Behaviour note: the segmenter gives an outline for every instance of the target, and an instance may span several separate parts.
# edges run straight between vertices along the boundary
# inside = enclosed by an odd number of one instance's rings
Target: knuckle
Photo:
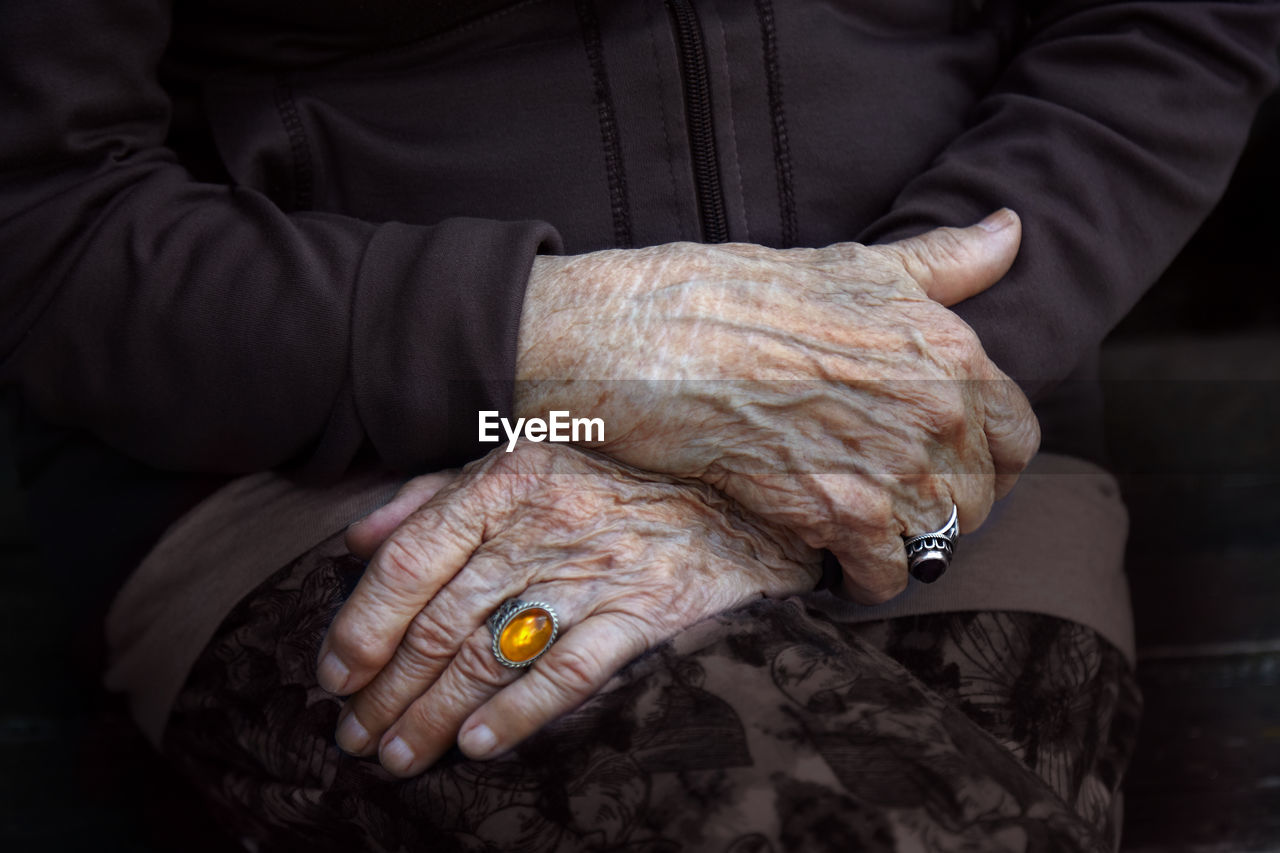
[[[550,444],[546,442],[519,441],[511,453],[505,454],[506,458],[499,461],[498,467],[502,469],[510,469],[512,473],[523,471],[529,466],[540,467],[554,452]]]
[[[916,261],[931,270],[937,268],[964,264],[969,260],[970,254],[968,245],[955,230],[948,228],[937,228],[912,244],[912,248]]]
[[[942,383],[929,398],[922,411],[922,419],[926,432],[947,444],[953,444],[967,429],[971,420],[971,409],[961,389],[953,382],[946,381]]]
[[[966,369],[966,375],[976,377],[981,375],[989,360],[978,336],[968,325],[961,322],[958,334],[957,349],[957,356],[960,362]]]
[[[465,684],[497,689],[505,683],[501,666],[494,659],[487,644],[477,641],[464,644],[453,658],[452,666],[456,674]]]
[[[822,483],[820,494],[812,495],[802,526],[797,526],[796,531],[810,548],[830,548],[853,553],[861,550],[861,541],[894,526],[893,499],[880,484],[858,484],[847,478],[840,478],[832,482]]]
[[[908,505],[899,504],[901,511],[896,518],[897,530],[901,532],[930,530],[935,528],[943,519],[935,517],[943,506],[948,511],[957,492],[968,494],[957,486],[969,474],[956,468],[941,474],[930,474],[913,478],[907,483],[910,493]]]
[[[354,697],[352,710],[367,730],[375,736],[379,735],[397,718],[402,714],[415,696],[405,696],[401,686],[386,678],[379,678]]]
[[[969,325],[954,315],[946,316],[941,313],[948,309],[942,309],[932,331],[931,340],[935,351],[953,372],[958,370],[965,375],[973,375],[987,360],[985,351],[977,335]]]
[[[518,442],[512,452],[507,453],[504,448],[493,451],[487,459],[491,460],[482,475],[471,483],[476,506],[509,506],[537,488],[554,465],[558,455],[557,446],[548,442],[534,442],[523,440]]]
[[[777,251],[778,258],[784,261],[811,265],[822,268],[831,263],[840,262],[847,263],[854,251],[844,248],[855,244],[835,244],[826,248],[794,247]]]
[[[881,531],[893,529],[896,523],[893,501],[887,494],[881,492],[864,500],[858,511],[860,525],[864,531]]]
[[[584,648],[566,645],[554,659],[554,665],[549,665],[543,668],[543,674],[547,682],[560,698],[566,700],[577,700],[594,692],[600,680],[602,668],[598,660]]]
[[[397,734],[418,744],[423,744],[435,741],[449,741],[454,735],[454,725],[450,716],[439,713],[437,707],[431,702],[420,700],[410,705],[404,711],[396,727]]]
[[[895,266],[913,280],[919,283],[927,282],[930,275],[930,269],[924,254],[923,248],[919,240],[894,244],[885,247]]]
[[[343,620],[334,625],[330,638],[331,646],[345,662],[361,670],[376,669],[384,664],[389,654],[389,644],[381,632],[367,621],[362,619]]]
[[[1042,430],[1038,418],[1031,414],[1027,420],[1027,426],[1024,450],[1024,454],[1021,459],[1022,467],[1026,467],[1039,451],[1042,438]]]
[[[456,642],[446,627],[440,624],[428,610],[424,610],[414,617],[401,643],[403,665],[415,675],[424,677],[432,673],[437,672],[451,659]]]
[[[1029,409],[996,419],[989,419],[987,425],[988,434],[999,444],[1000,467],[1003,473],[1024,470],[1039,450],[1042,434],[1038,419]]]
[[[866,290],[869,285],[872,292],[897,292],[905,286],[916,295],[922,281],[927,281],[928,271],[909,250],[890,245],[866,245],[855,243],[840,243],[818,250],[811,265],[834,281],[847,283],[856,282],[858,291]]]
[[[614,601],[609,603],[617,607],[611,625],[611,630],[626,647],[646,647],[645,628],[674,632],[683,626],[679,621],[681,614],[671,606],[681,585],[674,577],[676,567],[663,561],[646,568],[646,587],[631,589]],[[687,572],[682,572],[687,579]]]
[[[639,655],[652,646],[661,637],[660,618],[654,614],[671,614],[671,596],[651,593],[638,601],[640,605],[626,611],[621,610],[615,611],[611,625],[611,629],[617,640],[620,651],[628,658]],[[685,625],[680,624],[671,628],[673,633]]]
[[[1038,451],[1041,438],[1041,431],[1037,420],[1033,417],[1027,420],[1019,431],[1017,437],[1013,443],[1012,463],[1015,469],[1020,472],[1028,466]]]
[[[415,534],[417,525],[411,522],[386,541],[376,559],[374,570],[375,576],[381,581],[383,586],[393,590],[401,590],[412,589],[420,583],[425,563],[424,555],[417,543]]]
[[[853,241],[833,244],[819,249],[788,249],[788,255],[810,264],[821,271],[839,273],[851,267],[856,267],[876,253]]]

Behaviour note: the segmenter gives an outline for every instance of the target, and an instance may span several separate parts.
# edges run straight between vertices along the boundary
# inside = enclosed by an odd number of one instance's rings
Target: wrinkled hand
[[[605,439],[592,447],[639,468],[707,482],[770,522],[800,534],[809,546],[831,548],[843,566],[847,594],[867,604],[887,600],[908,583],[902,536],[940,528],[955,502],[964,532],[977,527],[1037,450],[1039,427],[1023,394],[987,357],[973,331],[945,306],[982,291],[1008,271],[1020,242],[1020,223],[1006,211],[968,229],[939,229],[900,243],[871,247],[848,243],[821,249],[775,250],[753,245],[676,244],[536,260],[522,316],[518,359],[517,416],[544,416],[553,409],[605,421]]]
[[[411,482],[388,508],[352,529],[347,538],[358,552],[372,546],[415,501],[431,496],[383,541],[358,585],[333,622],[320,652],[320,685],[338,694],[354,693],[339,720],[338,744],[355,755],[377,751],[385,768],[399,776],[420,773],[456,742],[470,758],[483,758],[502,752],[595,693],[623,664],[687,626],[760,595],[780,596],[811,589],[820,575],[819,556],[791,534],[750,515],[705,485],[637,471],[600,455],[566,446],[523,443],[511,454],[498,450],[468,466],[450,483],[448,475],[433,475]],[[553,604],[559,616],[562,635],[525,673],[503,667],[492,656],[486,618],[510,596]]]

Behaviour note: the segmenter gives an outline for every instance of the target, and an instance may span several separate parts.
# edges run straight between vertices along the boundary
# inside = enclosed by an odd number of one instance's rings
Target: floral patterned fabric
[[[164,750],[196,783],[249,850],[497,851],[722,851],[732,853],[803,850],[1098,851],[1113,849],[1118,831],[1112,806],[1135,739],[1140,702],[1132,674],[1119,652],[1086,627],[1036,614],[985,612],[906,617],[877,623],[839,624],[807,605],[805,597],[761,601],[696,625],[630,664],[598,695],[500,759],[473,763],[455,750],[417,779],[395,780],[371,760],[346,757],[332,742],[340,702],[315,685],[313,663],[327,624],[364,569],[335,536],[274,574],[228,616],[190,674],[167,727]]]

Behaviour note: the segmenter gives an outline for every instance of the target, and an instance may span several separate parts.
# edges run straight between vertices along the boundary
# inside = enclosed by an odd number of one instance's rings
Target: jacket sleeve
[[[976,331],[990,355],[1034,400],[1070,373],[1149,287],[1198,227],[1224,189],[1245,142],[1256,108],[1275,82],[1277,46],[1280,42],[1280,2],[1096,2],[1049,0],[1031,20],[1013,56],[987,94],[972,110],[966,131],[944,149],[929,168],[905,187],[886,215],[858,237],[863,242],[889,242],[938,226],[970,224],[1001,205],[1015,209],[1023,218],[1024,236],[1020,255],[1006,279],[956,308]]]
[[[169,8],[165,0],[13,0],[0,10],[0,302],[0,382],[18,385],[27,403],[49,422],[90,429],[116,448],[150,464],[172,469],[239,472],[299,461],[318,471],[340,471],[366,444],[390,464],[405,467],[455,459],[474,439],[474,410],[503,407],[514,371],[515,345],[526,276],[537,251],[558,251],[559,238],[548,224],[450,220],[431,227],[368,223],[333,215],[284,213],[263,195],[246,189],[195,182],[164,144],[171,107],[155,70],[169,34]]]

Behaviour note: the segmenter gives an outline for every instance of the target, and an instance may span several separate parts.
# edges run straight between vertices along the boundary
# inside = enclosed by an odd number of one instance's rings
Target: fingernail
[[[368,732],[358,719],[354,713],[349,713],[340,723],[336,732],[335,739],[339,747],[348,754],[358,755],[364,752],[368,744],[370,737]]]
[[[1015,217],[1012,211],[1008,208],[1001,208],[978,223],[978,227],[988,232],[994,233],[1002,230],[1014,223]]]
[[[395,737],[382,747],[379,754],[380,760],[384,768],[394,773],[401,774],[408,773],[414,761],[414,754],[406,742],[401,737]]]
[[[317,682],[322,688],[331,693],[341,695],[350,674],[348,667],[333,653],[329,652],[324,657],[317,670]]]
[[[475,759],[482,759],[488,757],[495,749],[497,742],[496,737],[489,727],[483,724],[478,724],[460,733],[458,742],[460,750],[469,757]]]

